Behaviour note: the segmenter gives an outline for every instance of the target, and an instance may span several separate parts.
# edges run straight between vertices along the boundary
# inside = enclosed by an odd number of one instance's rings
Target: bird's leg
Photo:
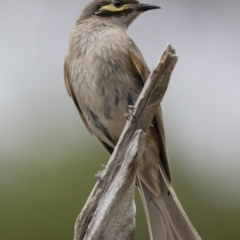
[[[105,165],[101,165],[101,167],[102,169],[97,172],[99,173],[95,174],[95,176],[100,182],[102,179],[103,172],[106,168],[106,166]]]
[[[128,108],[128,112],[124,114],[124,115],[128,121],[134,121],[135,119],[134,120],[135,107],[131,105],[129,105]]]

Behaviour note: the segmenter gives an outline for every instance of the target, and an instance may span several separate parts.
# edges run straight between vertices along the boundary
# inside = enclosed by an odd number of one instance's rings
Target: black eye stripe
[[[114,6],[119,8],[119,6],[120,8],[123,4],[121,0],[115,0],[113,3]]]

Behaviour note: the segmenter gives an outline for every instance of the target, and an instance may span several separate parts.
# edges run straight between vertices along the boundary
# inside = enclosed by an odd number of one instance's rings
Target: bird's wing
[[[86,120],[85,117],[84,117],[79,105],[76,97],[74,93],[73,89],[69,76],[69,74],[66,62],[64,64],[64,78],[66,87],[69,94],[72,98],[75,104],[75,106],[76,106],[83,121],[86,127],[90,133],[93,133]]]
[[[73,89],[69,76],[69,74],[66,62],[64,64],[64,77],[65,85],[69,94],[72,98],[84,123],[86,127],[91,134],[94,134],[87,122],[81,110],[76,97],[74,93]],[[96,136],[106,149],[110,154],[114,151],[113,150],[112,147],[111,147],[105,143],[99,138]]]
[[[157,197],[150,191],[139,177],[137,177],[137,185],[142,199],[147,221],[151,240],[167,239],[170,240],[201,240],[201,239],[189,220],[180,203],[171,184],[171,174],[168,157],[162,116],[162,112],[160,106],[159,106],[157,111],[153,120],[153,124],[157,129],[157,133],[159,142],[160,152],[159,172],[160,182],[161,196]],[[129,49],[129,55],[136,70],[143,81],[145,83],[149,74],[149,70],[141,54],[136,45],[132,41],[131,46],[133,47]]]
[[[166,144],[165,133],[163,123],[163,119],[162,114],[161,107],[159,106],[153,120],[153,124],[157,129],[158,136],[159,140],[160,154],[160,158],[162,162],[160,165],[163,165],[165,171],[168,177],[170,182],[172,180],[170,167],[167,149]],[[133,41],[131,40],[130,39],[131,48],[129,48],[129,56],[140,77],[145,84],[150,72],[148,67],[140,51]]]

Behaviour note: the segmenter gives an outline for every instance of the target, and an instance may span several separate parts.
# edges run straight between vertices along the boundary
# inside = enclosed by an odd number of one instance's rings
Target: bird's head
[[[127,28],[133,21],[138,15],[146,11],[160,8],[159,6],[147,4],[142,4],[135,0],[95,0],[91,2],[85,7],[85,8],[82,13],[79,20],[83,21],[90,18],[99,18],[99,20],[104,19],[106,19],[117,25]]]

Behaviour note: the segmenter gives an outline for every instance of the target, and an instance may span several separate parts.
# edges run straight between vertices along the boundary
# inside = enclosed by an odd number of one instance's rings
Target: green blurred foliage
[[[35,157],[29,154],[28,159],[19,159],[21,164],[9,161],[1,162],[0,174],[2,180],[0,186],[1,199],[0,210],[0,240],[22,239],[27,240],[33,239],[37,240],[48,239],[72,239],[75,220],[82,208],[90,192],[96,181],[95,174],[101,169],[101,165],[106,163],[109,156],[101,146],[94,141],[90,142],[87,141],[80,146],[76,146],[75,151],[69,150],[67,146],[65,148],[67,152],[60,157],[49,159],[41,159],[41,155]],[[220,207],[217,203],[221,199],[208,199],[209,194],[194,177],[185,172],[183,167],[174,165],[173,169],[174,179],[174,186],[179,197],[189,217],[204,240],[210,240],[216,239],[223,240],[236,240],[240,234],[240,208],[229,211],[229,206],[224,206]],[[141,240],[148,239],[147,228],[142,206],[138,193],[136,193],[137,211],[137,226],[135,239]]]

